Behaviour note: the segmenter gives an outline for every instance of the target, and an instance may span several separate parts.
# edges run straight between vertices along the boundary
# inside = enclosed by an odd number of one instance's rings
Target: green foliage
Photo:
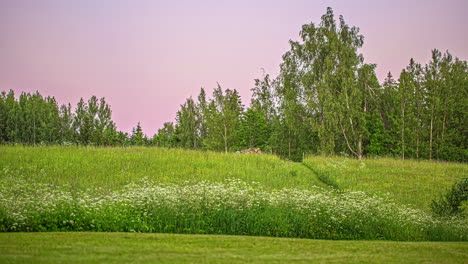
[[[257,111],[250,108],[242,114],[238,128],[236,132],[237,134],[237,138],[238,144],[232,148],[240,150],[250,148],[260,148],[264,150],[266,148],[268,141],[270,137],[270,132],[268,128],[268,125],[263,112]]]
[[[110,106],[106,103],[104,98],[98,99],[93,95],[86,104],[82,97],[76,107],[72,128],[75,130],[77,141],[84,145],[92,144],[95,145],[112,145],[116,143],[117,137],[117,133],[115,125],[111,118],[111,113]]]
[[[238,126],[243,109],[241,98],[236,90],[225,89],[224,94],[220,85],[218,83],[218,87],[213,90],[213,97],[207,107],[206,114],[205,112],[207,135],[203,142],[207,149],[228,152],[236,143],[236,130]]]
[[[333,10],[329,7],[321,22],[317,27],[314,23],[303,25],[300,35],[303,42],[290,41],[291,49],[283,57],[284,62],[281,66],[281,71],[278,89],[278,94],[283,94],[282,103],[285,122],[291,133],[295,123],[311,122],[320,142],[320,152],[324,154],[332,154],[337,146],[342,145],[338,140],[345,142],[346,149],[361,159],[363,155],[363,141],[366,134],[365,125],[365,112],[367,111],[366,90],[378,87],[374,71],[375,66],[363,64],[363,56],[356,51],[363,45],[363,36],[359,34],[359,29],[354,27],[350,28],[340,15],[338,26],[334,17]]]
[[[437,215],[446,217],[447,216],[461,215],[464,210],[461,206],[463,201],[468,201],[468,178],[465,177],[459,180],[454,183],[449,191],[448,191],[437,200],[433,200],[431,206],[432,212]]]
[[[147,139],[145,135],[143,133],[140,123],[138,122],[137,126],[132,130],[132,134],[130,138],[130,143],[131,145],[142,146],[146,144]]]
[[[274,86],[275,84],[275,80],[272,80],[267,73],[262,80],[258,79],[255,79],[255,87],[251,89],[252,93],[251,104],[251,108],[255,111],[263,113],[265,119],[269,124],[274,120],[277,115],[276,111],[275,92]]]
[[[22,93],[17,100],[12,90],[7,94],[3,91],[0,100],[0,142],[22,143],[27,144],[54,144],[61,143],[66,144],[73,143],[101,145],[112,145],[116,143],[117,133],[114,123],[111,118],[111,112],[110,107],[102,97],[99,101],[94,95],[86,104],[82,98],[76,108],[75,113],[72,113],[71,104],[63,105],[59,107],[54,97],[44,97],[38,92],[33,94],[27,93]]]
[[[155,146],[162,147],[175,147],[177,143],[177,135],[175,134],[175,130],[174,126],[172,122],[167,122],[163,124],[163,128],[159,129],[158,132],[154,135],[152,141],[151,139],[151,144]]]
[[[73,124],[74,114],[72,113],[71,106],[70,104],[66,105],[62,105],[60,108],[59,115],[59,138],[60,138],[62,142],[73,142],[75,134],[73,128]]]
[[[389,144],[387,133],[384,126],[383,121],[381,117],[376,111],[371,114],[367,115],[366,122],[366,128],[369,134],[368,138],[368,142],[365,147],[365,151],[368,156],[385,156],[388,152],[387,147]]]
[[[187,148],[191,148],[196,149],[200,144],[199,132],[200,128],[200,117],[199,110],[192,98],[188,98],[182,106],[181,104],[181,109],[177,112],[176,117],[176,122],[177,122],[175,130],[177,137],[180,141],[180,146]]]

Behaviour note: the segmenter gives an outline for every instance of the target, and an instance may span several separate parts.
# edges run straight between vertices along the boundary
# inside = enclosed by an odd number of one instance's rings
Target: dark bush
[[[461,208],[462,202],[468,200],[468,178],[464,178],[457,181],[452,185],[451,189],[444,194],[437,200],[433,200],[431,206],[432,212],[436,215],[444,217],[458,215],[462,215],[463,209]]]

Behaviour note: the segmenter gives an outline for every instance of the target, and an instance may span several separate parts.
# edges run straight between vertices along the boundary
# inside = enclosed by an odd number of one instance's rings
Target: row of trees
[[[14,92],[11,90],[7,93],[3,91],[0,95],[0,143],[46,144],[116,145],[135,145],[141,143],[138,141],[142,134],[140,129],[140,134],[134,133],[131,135],[118,131],[111,117],[111,110],[104,98],[99,99],[93,96],[86,102],[81,98],[73,113],[70,104],[58,105],[54,97],[44,97],[38,92],[33,94],[27,93],[23,93],[16,99]]]
[[[181,107],[177,115],[176,123],[171,130],[173,139],[169,145],[190,148],[202,148],[227,151],[250,147],[259,147],[288,158],[298,160],[306,153],[311,154],[334,155],[342,153],[360,158],[364,156],[395,156],[403,158],[416,158],[466,161],[468,157],[466,124],[468,109],[468,63],[452,57],[450,53],[433,50],[431,61],[423,66],[412,59],[396,81],[390,72],[382,85],[378,81],[375,72],[376,64],[365,64],[363,55],[357,52],[362,47],[364,38],[356,27],[347,26],[342,16],[336,21],[330,7],[319,25],[307,24],[303,26],[300,34],[302,41],[290,41],[290,50],[284,54],[279,76],[273,79],[268,75],[255,81],[250,108],[245,110],[236,91],[227,89],[224,95],[220,85],[214,90],[212,99],[207,101],[203,88],[196,103],[191,97]],[[173,126],[167,123],[164,128]],[[161,133],[167,135],[165,128]]]
[[[390,72],[382,85],[378,81],[375,72],[376,64],[364,64],[364,56],[357,51],[362,47],[364,38],[356,27],[349,27],[341,16],[336,22],[332,9],[328,8],[320,24],[305,24],[300,33],[301,41],[290,41],[290,50],[284,54],[279,74],[275,79],[267,75],[255,80],[250,107],[246,108],[236,90],[224,89],[219,85],[213,91],[212,97],[208,99],[203,87],[196,99],[188,98],[177,113],[175,123],[168,122],[151,138],[145,137],[139,122],[130,135],[116,130],[115,124],[112,120],[110,107],[103,98],[91,97],[86,103],[82,98],[73,113],[70,104],[59,107],[53,97],[43,98],[39,93],[31,94],[22,93],[16,101],[13,91],[0,95],[0,138],[1,142],[44,143],[66,143],[105,145],[149,145],[223,151],[227,152],[252,147],[256,147],[297,161],[305,154],[339,155],[352,155],[360,159],[364,156],[395,156],[403,158],[416,158],[466,161],[468,157],[466,124],[468,109],[468,63],[452,57],[450,53],[433,50],[431,61],[423,66],[412,59],[396,81]]]

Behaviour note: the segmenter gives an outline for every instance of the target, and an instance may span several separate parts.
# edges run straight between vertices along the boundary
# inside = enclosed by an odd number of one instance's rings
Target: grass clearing
[[[0,233],[0,263],[129,263],[133,262],[144,263],[466,263],[468,256],[468,242],[402,242],[380,241],[335,241],[257,237],[157,234],[109,233]]]
[[[408,160],[404,160],[389,158],[365,159],[360,161],[355,159],[336,157],[327,157],[314,156],[304,159],[304,163],[322,177],[329,178],[338,185],[340,189],[351,191],[363,191],[369,194],[389,194],[392,199],[402,204],[411,204],[422,210],[429,211],[431,201],[450,188],[455,181],[464,177],[468,177],[468,165],[460,163]]]

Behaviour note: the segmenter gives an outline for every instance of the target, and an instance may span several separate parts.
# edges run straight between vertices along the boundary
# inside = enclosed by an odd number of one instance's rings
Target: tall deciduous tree
[[[163,128],[159,129],[157,133],[154,136],[152,140],[153,144],[160,147],[175,147],[177,139],[176,140],[175,130],[174,126],[172,122],[166,122],[163,124]]]
[[[367,133],[365,117],[367,90],[378,88],[378,83],[373,79],[375,66],[363,64],[363,56],[356,51],[363,46],[363,36],[359,34],[359,29],[355,27],[349,27],[341,15],[337,26],[332,9],[328,8],[326,14],[322,16],[322,21],[317,27],[314,23],[303,25],[300,35],[303,42],[290,41],[291,50],[284,55],[281,73],[286,103],[294,105],[284,110],[292,110],[297,114],[305,111],[298,111],[302,106],[306,106],[307,117],[301,117],[304,121],[311,120],[320,142],[320,149],[323,154],[334,154],[339,138],[344,142],[348,150],[359,158],[363,157],[363,142]],[[360,71],[361,77],[366,79],[358,80]],[[363,87],[359,87],[359,82],[364,83]],[[284,111],[286,117],[288,112]]]
[[[218,83],[218,87],[214,89],[212,99],[208,106],[206,119],[207,123],[207,136],[204,143],[209,149],[229,151],[230,147],[235,143],[235,130],[237,127],[243,108],[240,97],[236,90],[225,89],[224,94],[220,85]]]
[[[199,145],[203,147],[204,147],[203,143],[205,140],[207,136],[207,123],[208,105],[206,97],[206,93],[204,89],[202,87],[198,96],[198,101],[196,106],[197,108],[198,117],[199,123]]]

